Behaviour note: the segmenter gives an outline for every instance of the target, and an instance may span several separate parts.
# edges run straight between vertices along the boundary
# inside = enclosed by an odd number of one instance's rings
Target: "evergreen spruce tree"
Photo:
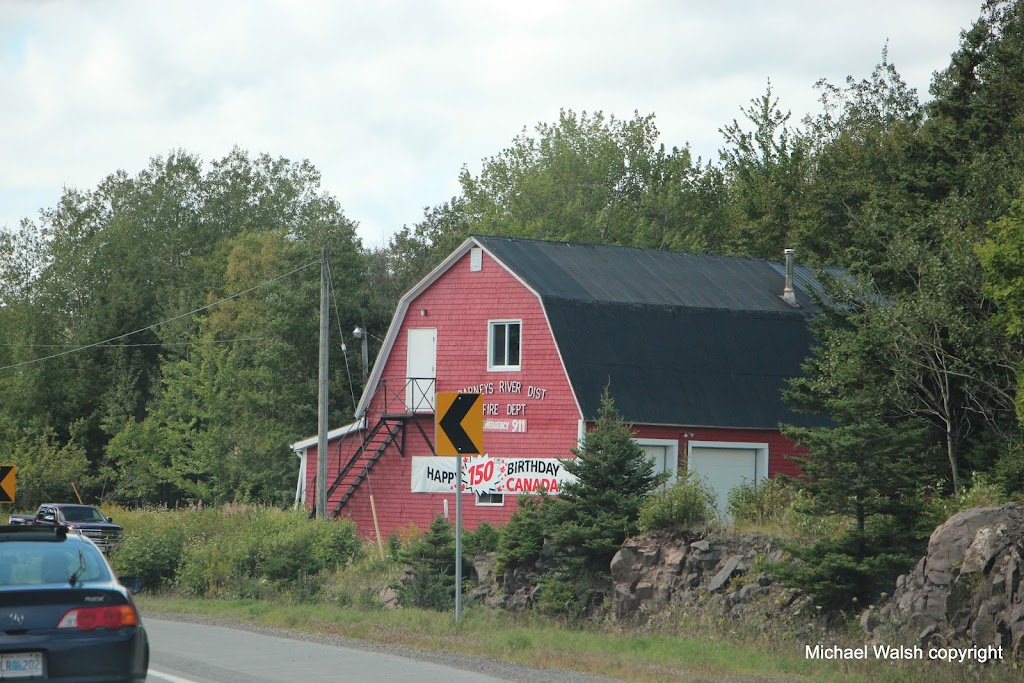
[[[414,570],[413,580],[400,588],[399,593],[402,604],[440,611],[447,611],[454,608],[455,598],[455,530],[453,525],[443,517],[437,516],[432,523],[429,532],[412,544],[402,557]],[[464,555],[462,559],[464,575],[468,574],[469,568]]]
[[[832,426],[806,429],[783,425],[782,432],[806,451],[797,458],[805,477],[795,482],[810,494],[804,511],[818,517],[845,517],[845,530],[840,536],[821,539],[810,548],[790,548],[801,563],[779,565],[775,570],[782,580],[813,595],[820,606],[830,610],[864,607],[874,598],[891,588],[894,579],[914,565],[922,551],[928,530],[923,529],[922,487],[938,478],[934,459],[935,441],[926,421],[906,417],[894,405],[899,390],[881,351],[893,341],[888,336],[899,332],[871,326],[872,334],[865,334],[864,317],[873,315],[863,304],[863,292],[835,292],[836,298],[811,325],[820,345],[804,366],[804,376],[793,381],[785,397],[801,411],[829,416]]]
[[[633,440],[631,430],[617,411],[607,388],[603,396],[595,429],[586,435],[581,447],[573,450],[576,458],[563,461],[566,471],[576,476],[578,481],[563,486],[559,499],[544,507],[552,554],[556,565],[552,576],[542,585],[541,608],[563,615],[583,614],[600,599],[610,580],[610,562],[625,539],[638,533],[638,518],[643,501],[660,482],[661,477],[655,474],[653,463]]]
[[[908,421],[894,426],[873,417],[828,428],[804,429],[788,428],[785,433],[810,452],[800,460],[807,479],[799,484],[811,493],[804,511],[820,517],[840,516],[848,519],[848,527],[839,536],[820,540],[810,547],[790,548],[801,563],[779,565],[776,570],[783,582],[798,587],[814,596],[817,603],[828,610],[863,608],[884,592],[891,591],[895,578],[912,567],[923,551],[928,530],[922,527],[923,505],[920,493],[922,473],[921,425]]]

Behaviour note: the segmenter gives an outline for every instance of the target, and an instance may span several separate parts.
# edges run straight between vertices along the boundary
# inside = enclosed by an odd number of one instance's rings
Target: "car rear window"
[[[70,583],[73,575],[76,583],[95,581],[108,581],[112,579],[108,568],[102,556],[96,548],[86,543],[72,542],[45,542],[9,541],[0,544],[0,586],[19,586]]]

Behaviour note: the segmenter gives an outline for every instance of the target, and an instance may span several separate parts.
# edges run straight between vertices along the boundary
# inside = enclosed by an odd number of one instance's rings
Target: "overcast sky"
[[[695,155],[715,159],[723,141],[719,129],[738,117],[750,100],[764,94],[767,81],[796,120],[817,108],[816,80],[823,78],[840,85],[847,75],[867,78],[888,41],[889,60],[926,101],[932,72],[946,68],[961,34],[979,15],[981,0],[577,0],[443,0],[356,2],[352,0],[0,0],[0,227],[12,228],[56,203],[64,187],[90,189],[119,168],[135,175],[154,157],[181,148],[209,162],[223,157],[236,145],[248,151],[310,161],[321,171],[323,188],[335,196],[367,245],[382,245],[397,228],[420,221],[424,209],[458,194],[457,174],[464,164],[475,174],[484,158],[500,153],[523,128],[557,120],[558,110],[603,111],[622,119],[653,112],[666,147],[690,145]]]

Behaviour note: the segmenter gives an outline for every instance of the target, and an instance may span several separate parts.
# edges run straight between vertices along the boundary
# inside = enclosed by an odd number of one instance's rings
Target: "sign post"
[[[456,470],[456,533],[455,566],[456,579],[455,594],[455,620],[459,621],[461,617],[462,589],[462,455],[481,455],[483,451],[483,403],[481,394],[473,394],[453,392],[436,392],[435,427],[435,453],[439,456],[458,456]]]

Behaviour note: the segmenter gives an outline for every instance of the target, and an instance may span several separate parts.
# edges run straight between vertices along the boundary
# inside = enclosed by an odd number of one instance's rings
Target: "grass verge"
[[[567,629],[550,619],[477,607],[467,608],[457,624],[453,614],[406,608],[393,611],[312,604],[282,604],[260,600],[205,600],[141,594],[137,599],[144,616],[148,613],[193,614],[211,618],[390,645],[449,652],[547,668],[567,669],[639,682],[685,681],[762,682],[776,681],[816,683],[957,683],[963,681],[990,683],[1024,680],[1019,670],[1009,662],[993,662],[985,666],[923,661],[828,661],[807,659],[802,643],[786,635],[737,633],[709,624],[675,624],[671,634],[656,632],[632,632],[606,624]]]

